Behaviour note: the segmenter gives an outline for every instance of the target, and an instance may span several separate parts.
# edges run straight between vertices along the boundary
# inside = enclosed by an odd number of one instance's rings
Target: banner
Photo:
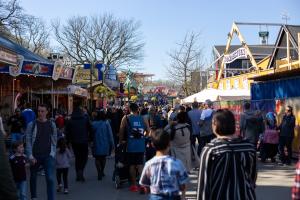
[[[67,67],[65,66],[62,70],[60,74],[60,77],[59,78],[63,79],[72,80],[75,69],[71,68],[72,67]]]
[[[240,58],[247,58],[247,52],[245,48],[240,48],[236,50],[235,51],[228,55],[224,55],[224,62],[225,64],[230,63],[231,63],[237,59]]]
[[[59,79],[61,72],[64,67],[63,63],[60,61],[55,61],[53,70],[52,79],[56,81],[57,80]]]
[[[74,77],[72,83],[86,84],[90,82],[91,72],[90,74],[90,69],[86,69],[82,67],[79,66],[76,70],[76,74],[75,72]],[[99,75],[98,71],[99,71],[96,67],[93,71],[92,78],[93,81],[98,81],[98,73]]]
[[[24,61],[23,66],[21,72],[23,74],[27,74],[39,76],[43,76],[52,77],[53,69],[53,65],[51,64],[44,64],[32,62]]]
[[[13,65],[9,66],[9,73],[10,75],[15,77],[21,74],[21,72],[24,60],[24,57],[20,55],[18,55],[18,60],[17,58],[18,62],[17,65]]]
[[[18,61],[17,58],[18,58],[16,54],[12,53],[1,48],[0,49],[0,62],[2,62],[13,65],[17,65]]]

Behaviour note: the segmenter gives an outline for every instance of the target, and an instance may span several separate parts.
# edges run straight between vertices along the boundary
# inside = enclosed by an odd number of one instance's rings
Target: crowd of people
[[[106,157],[112,155],[121,146],[125,147],[126,153],[126,161],[131,192],[150,193],[150,200],[171,199],[185,199],[186,186],[188,182],[188,175],[194,170],[199,170],[197,193],[197,199],[255,199],[257,151],[260,151],[260,160],[265,163],[269,157],[272,162],[276,162],[276,156],[279,152],[280,164],[290,165],[292,156],[292,142],[294,137],[295,119],[292,107],[287,106],[280,124],[277,122],[275,113],[270,112],[263,116],[261,112],[251,109],[250,103],[245,103],[244,108],[240,121],[240,133],[236,131],[236,120],[232,112],[226,109],[213,109],[213,102],[207,100],[202,104],[195,102],[190,106],[176,105],[172,108],[168,106],[140,105],[133,103],[123,107],[112,106],[105,109],[96,110],[90,113],[86,107],[76,106],[71,116],[66,116],[61,113],[56,113],[54,118],[49,117],[49,107],[43,104],[39,105],[36,114],[28,104],[24,110],[16,109],[14,115],[9,118],[7,124],[10,128],[9,134],[5,132],[1,116],[0,121],[1,140],[0,156],[4,158],[4,138],[11,137],[11,143],[6,145],[10,166],[2,158],[0,162],[1,180],[5,171],[5,187],[0,180],[1,195],[5,195],[7,200],[12,199],[27,200],[27,186],[26,167],[30,168],[30,199],[37,199],[37,173],[44,169],[48,200],[55,200],[56,192],[68,194],[69,190],[68,176],[71,160],[75,158],[76,181],[85,182],[85,169],[88,159],[89,151],[93,155],[97,174],[96,178],[101,181],[105,175]],[[300,196],[294,188],[293,197]]]

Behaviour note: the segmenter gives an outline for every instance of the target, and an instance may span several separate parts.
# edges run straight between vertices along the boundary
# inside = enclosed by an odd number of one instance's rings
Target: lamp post
[[[93,85],[92,87],[93,82],[94,68],[94,62],[92,62],[90,66],[90,103],[89,108],[91,112],[93,109],[93,97],[94,99],[93,90]]]
[[[101,83],[104,88],[106,86],[104,86],[105,72],[105,66],[106,65],[102,64],[101,69],[100,69],[102,73],[102,78]],[[104,94],[102,93],[100,94],[101,98],[101,104],[103,110],[104,108]]]
[[[99,65],[102,65],[100,70],[101,70],[102,74],[102,83],[100,84],[104,85],[104,81],[105,75],[104,76],[105,70],[105,65],[103,64],[99,61],[93,61],[92,63],[88,64],[87,64],[90,68],[90,92],[89,90],[90,94],[90,104],[89,102],[90,106],[89,107],[92,112],[93,108],[94,93],[93,88],[93,78],[95,70],[94,70],[96,66],[99,70]],[[97,79],[98,81],[98,76]]]

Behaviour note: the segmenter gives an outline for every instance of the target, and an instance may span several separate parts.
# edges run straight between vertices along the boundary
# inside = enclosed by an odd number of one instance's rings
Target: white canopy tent
[[[242,100],[246,100],[250,99],[250,90],[242,89],[219,90],[217,90],[219,89],[205,89],[200,92],[187,97],[181,101],[183,102],[181,103],[192,103],[196,101],[199,102],[205,102],[205,100],[209,99],[212,101],[225,101]]]

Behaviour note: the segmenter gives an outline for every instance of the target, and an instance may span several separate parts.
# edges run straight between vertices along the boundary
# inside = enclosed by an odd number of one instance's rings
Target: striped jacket
[[[296,167],[296,171],[295,180],[294,184],[292,188],[292,199],[295,200],[300,200],[300,162],[298,162]]]
[[[256,153],[254,145],[250,144],[247,140],[243,140],[240,138],[229,140],[216,138],[203,148],[200,158],[200,164],[198,184],[197,199],[200,200],[252,200],[256,199],[255,191],[256,173],[257,175],[256,166]]]

